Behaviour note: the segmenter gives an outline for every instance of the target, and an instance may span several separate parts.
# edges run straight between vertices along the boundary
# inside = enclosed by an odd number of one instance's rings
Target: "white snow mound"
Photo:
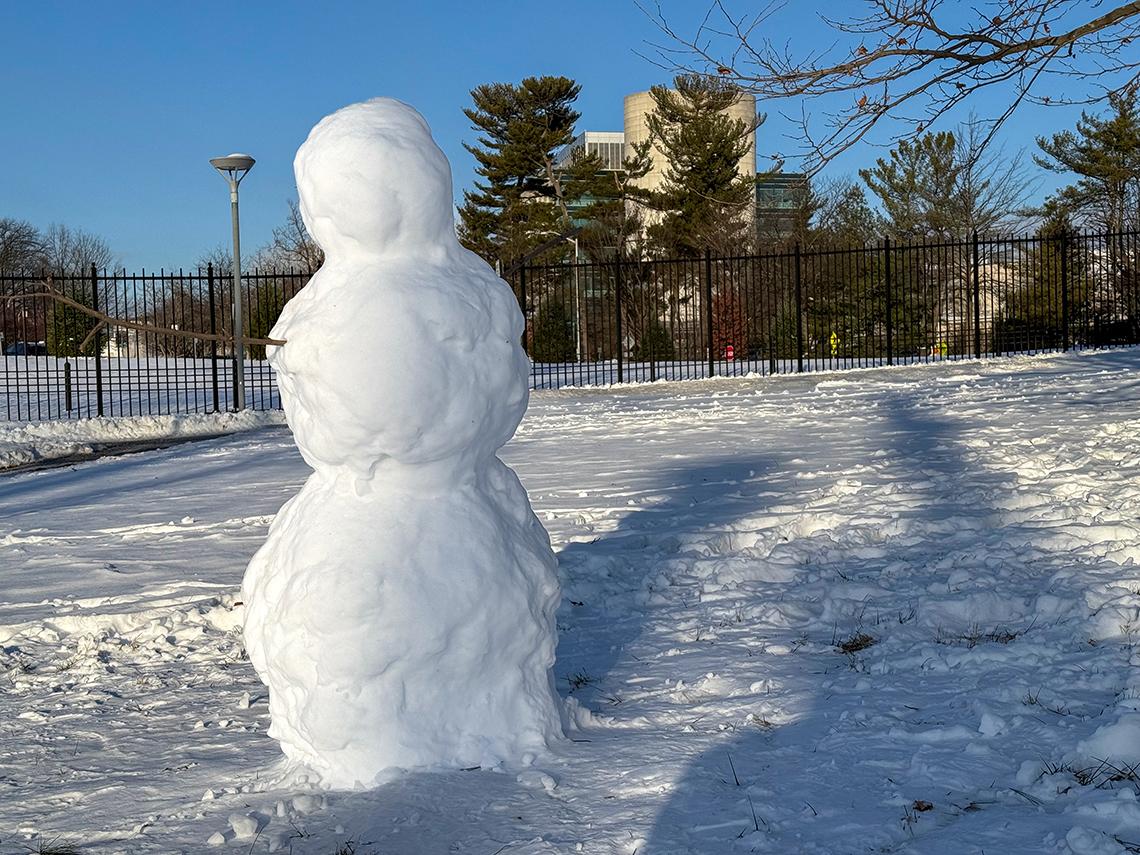
[[[244,576],[245,636],[252,663],[270,689],[271,731],[289,757],[315,770],[329,787],[369,786],[388,767],[496,765],[545,748],[562,734],[552,676],[559,591],[550,544],[519,481],[495,454],[513,434],[526,409],[529,363],[519,343],[524,324],[513,294],[482,260],[459,245],[453,229],[450,167],[422,117],[405,103],[382,98],[344,108],[318,123],[298,152],[295,165],[302,214],[309,231],[326,252],[326,264],[285,308],[271,335],[288,343],[268,350],[299,450],[315,472],[278,516]]]

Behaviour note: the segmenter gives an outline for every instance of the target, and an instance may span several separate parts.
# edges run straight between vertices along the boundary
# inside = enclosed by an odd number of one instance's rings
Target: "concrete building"
[[[628,94],[624,99],[624,138],[628,145],[642,143],[649,138],[648,116],[654,111],[655,103],[649,91]],[[646,176],[639,182],[640,186],[653,190],[659,189],[669,165],[664,155],[654,146],[650,151],[652,166]],[[750,124],[754,123],[756,115],[756,103],[754,95],[742,93],[735,103],[726,110],[727,115]],[[741,176],[751,180],[756,175],[756,133],[753,129],[749,136],[748,152],[741,158],[738,168]]]
[[[584,131],[576,137],[556,155],[556,167],[566,168],[580,152],[599,155],[607,171],[621,171],[625,153],[625,135],[621,132]]]
[[[579,134],[575,139],[556,154],[556,166],[563,167],[569,164],[577,152],[582,151],[599,154],[607,170],[620,170],[625,158],[632,153],[630,146],[643,142],[649,138],[648,116],[655,110],[655,103],[649,91],[631,93],[624,98],[624,131],[586,131]],[[636,183],[645,189],[658,190],[670,165],[663,153],[654,146],[650,148],[651,167],[648,173]],[[752,125],[756,116],[756,100],[751,94],[743,93],[726,111],[727,115]],[[749,135],[748,150],[739,162],[738,171],[742,177],[752,180],[756,178],[756,133],[754,128]],[[571,213],[576,214],[589,200],[583,199],[570,202]],[[643,211],[647,225],[659,219],[661,214],[651,211]],[[784,204],[772,197],[772,204]],[[750,213],[755,217],[756,211],[750,208]]]

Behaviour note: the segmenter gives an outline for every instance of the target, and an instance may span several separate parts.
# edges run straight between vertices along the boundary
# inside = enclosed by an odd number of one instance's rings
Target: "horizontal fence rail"
[[[511,282],[526,319],[524,345],[532,359],[533,389],[629,382],[845,369],[1140,344],[1137,233],[1118,234],[972,238],[961,241],[892,242],[842,249],[785,250],[733,258],[714,257],[522,266]]]
[[[1140,344],[1140,234],[1118,234],[972,238],[961,241],[891,242],[852,248],[788,249],[746,256],[650,260],[628,259],[519,267],[510,281],[525,317],[524,346],[532,361],[531,386],[536,389],[646,381],[830,370]],[[13,274],[0,271],[0,339],[5,397],[0,419],[19,420],[214,412],[232,408],[233,374],[232,279],[209,266],[205,270],[130,274],[91,270],[76,274]],[[309,271],[255,271],[242,274],[243,337],[265,339],[284,306],[310,279]],[[247,404],[259,410],[280,407],[277,385],[261,345],[247,346],[244,366]],[[48,290],[110,318],[104,326],[77,307],[51,297]],[[179,331],[212,335],[213,340],[184,337]]]

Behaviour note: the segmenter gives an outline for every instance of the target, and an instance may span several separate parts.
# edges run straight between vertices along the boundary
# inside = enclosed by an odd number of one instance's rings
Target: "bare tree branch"
[[[1140,80],[1140,57],[1131,42],[1140,36],[1140,0],[1116,4],[1106,10],[1102,0],[988,0],[972,5],[933,0],[861,0],[865,13],[839,19],[821,18],[837,38],[827,47],[798,53],[761,32],[773,32],[784,3],[770,3],[754,14],[731,13],[723,0],[714,0],[693,36],[680,35],[667,21],[658,5],[650,9],[639,0],[642,10],[655,22],[668,41],[656,47],[659,61],[674,72],[716,74],[763,99],[777,101],[849,94],[851,103],[823,114],[822,128],[813,126],[806,114],[803,121],[806,169],[812,172],[861,140],[886,118],[902,123],[908,129],[893,139],[914,138],[979,90],[1005,85],[1011,89],[1008,108],[991,119],[987,140],[1026,101],[1048,105],[1098,102],[1114,91]]]
[[[39,283],[44,290],[0,296],[0,302],[9,302],[36,299],[49,299],[70,307],[100,322],[88,334],[80,346],[81,351],[92,341],[99,330],[108,326],[172,336],[224,343],[232,342],[232,336],[227,334],[215,334],[165,327],[113,317],[84,304],[59,292],[49,278]],[[254,345],[284,346],[287,341],[278,339],[242,337],[244,343]]]

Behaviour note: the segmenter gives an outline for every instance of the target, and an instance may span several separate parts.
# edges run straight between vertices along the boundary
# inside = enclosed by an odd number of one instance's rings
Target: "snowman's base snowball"
[[[548,542],[515,475],[495,458],[470,483],[435,494],[316,473],[276,518],[267,541],[251,563],[242,589],[247,608],[245,634],[252,663],[270,690],[271,736],[279,740],[288,758],[316,771],[325,787],[373,786],[387,768],[490,766],[545,749],[561,735],[557,697],[551,681],[558,587]]]

